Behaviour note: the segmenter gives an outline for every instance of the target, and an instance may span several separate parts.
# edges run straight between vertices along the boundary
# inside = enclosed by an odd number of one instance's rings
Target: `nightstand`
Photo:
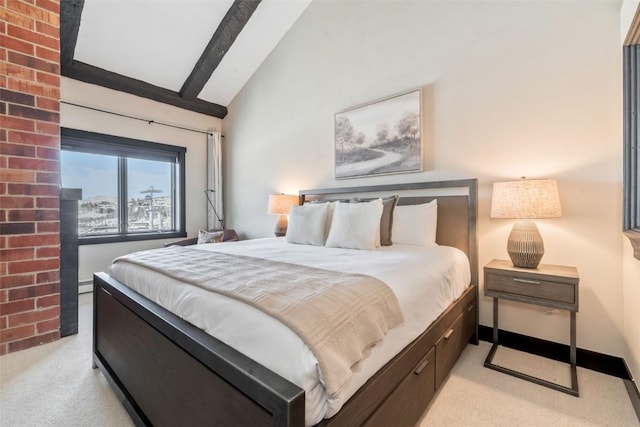
[[[493,298],[493,344],[483,366],[541,385],[579,397],[576,367],[576,313],[578,309],[578,292],[579,276],[576,268],[572,267],[540,264],[537,269],[529,269],[514,267],[511,261],[501,260],[493,260],[484,267],[484,294]],[[570,311],[570,353],[571,387],[567,387],[491,363],[499,345],[498,334],[498,299],[503,299]]]

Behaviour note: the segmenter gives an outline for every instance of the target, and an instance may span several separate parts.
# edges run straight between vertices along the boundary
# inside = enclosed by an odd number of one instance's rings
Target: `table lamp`
[[[278,215],[278,219],[275,226],[274,232],[276,237],[284,236],[286,233],[288,222],[287,216],[290,211],[292,206],[299,204],[299,197],[295,195],[277,194],[269,195],[268,208],[268,214]]]
[[[508,218],[517,219],[509,236],[507,244],[507,249],[514,266],[522,268],[537,268],[544,253],[543,240],[533,219],[562,217],[562,215],[557,184],[554,179],[528,179],[524,178],[520,180],[494,183],[491,208],[491,218]]]

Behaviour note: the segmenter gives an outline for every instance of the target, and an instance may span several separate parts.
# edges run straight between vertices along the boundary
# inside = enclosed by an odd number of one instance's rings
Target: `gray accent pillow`
[[[393,213],[399,199],[398,195],[382,198],[383,210],[380,222],[380,242],[381,246],[391,246],[393,242],[392,241]],[[370,200],[355,198],[350,199],[350,203],[366,202]]]

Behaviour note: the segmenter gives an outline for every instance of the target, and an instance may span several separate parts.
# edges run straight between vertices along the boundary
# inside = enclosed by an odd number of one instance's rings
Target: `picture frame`
[[[422,171],[423,166],[422,149],[422,89],[416,89],[345,110],[335,114],[334,126],[335,138],[335,179],[343,179],[388,174],[395,174]]]

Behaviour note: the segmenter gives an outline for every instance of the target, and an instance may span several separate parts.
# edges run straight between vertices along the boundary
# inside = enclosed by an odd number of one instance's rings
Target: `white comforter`
[[[398,245],[367,251],[288,244],[283,238],[268,238],[226,243],[198,245],[197,249],[225,252],[338,271],[367,274],[385,282],[396,294],[405,320],[402,325],[389,331],[384,339],[371,349],[370,354],[358,365],[353,368],[354,374],[350,382],[335,399],[329,399],[322,385],[322,373],[318,370],[316,358],[299,337],[281,323],[258,310],[243,303],[167,277],[159,273],[126,263],[112,264],[108,274],[126,285],[299,386],[306,391],[306,425],[312,425],[335,414],[350,397],[377,371],[423,331],[464,291],[470,282],[470,270],[466,255],[457,249],[444,246],[424,247],[420,246]]]

